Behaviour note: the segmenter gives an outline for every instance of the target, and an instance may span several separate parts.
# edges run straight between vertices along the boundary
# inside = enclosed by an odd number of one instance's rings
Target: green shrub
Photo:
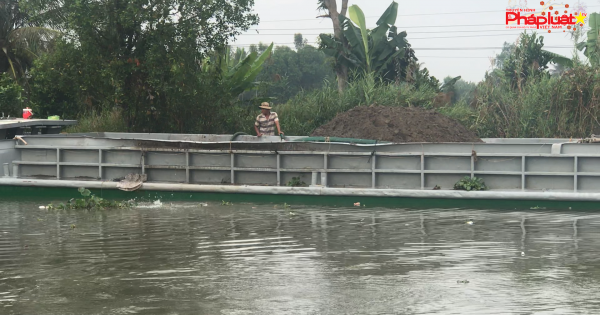
[[[487,188],[485,184],[481,178],[475,178],[477,177],[472,178],[468,176],[466,176],[460,180],[456,183],[455,182],[454,189],[456,190],[477,191],[487,190]]]
[[[0,112],[3,112],[5,116],[17,117],[21,115],[23,107],[23,88],[13,79],[6,73],[2,73],[4,74],[0,74]]]

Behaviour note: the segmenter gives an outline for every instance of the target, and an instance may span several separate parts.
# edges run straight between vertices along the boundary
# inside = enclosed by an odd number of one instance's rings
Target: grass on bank
[[[597,69],[587,67],[579,67],[562,76],[552,76],[545,74],[529,78],[520,89],[514,89],[507,83],[495,78],[489,77],[479,83],[475,92],[471,98],[459,100],[456,104],[436,109],[441,113],[459,121],[466,127],[476,132],[479,137],[544,138],[581,138],[600,133],[600,75]],[[367,106],[373,104],[388,106],[413,106],[427,108],[432,108],[437,92],[427,87],[417,88],[406,83],[396,84],[385,84],[370,76],[350,83],[346,91],[340,94],[335,86],[329,85],[317,90],[302,92],[284,104],[274,106],[274,110],[280,117],[282,129],[286,135],[305,136],[332,119],[338,114],[349,110],[357,106]],[[259,112],[258,108],[245,106],[228,106],[216,110],[214,120],[221,122],[212,130],[197,130],[196,133],[223,133],[232,134],[240,131],[253,134],[254,121]],[[127,131],[119,112],[112,111],[101,113],[90,113],[79,118],[79,125],[68,129],[67,132],[91,132]]]
[[[83,114],[78,117],[78,124],[65,129],[65,132],[70,133],[104,132],[127,132],[127,126],[126,126],[120,110],[115,109],[111,111],[97,112],[90,112]]]
[[[600,123],[598,119],[600,112],[600,74],[598,69],[582,66],[576,68],[561,76],[552,76],[545,74],[528,79],[521,89],[511,89],[509,85],[489,78],[478,85],[475,97],[470,104],[463,102],[440,109],[441,113],[457,120],[477,133],[479,137],[522,138],[583,138],[600,133]]]

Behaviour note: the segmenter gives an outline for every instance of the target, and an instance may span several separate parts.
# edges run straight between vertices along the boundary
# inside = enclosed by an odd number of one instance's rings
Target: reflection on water
[[[402,209],[314,208],[261,205],[178,204],[152,205],[129,210],[85,213],[79,212],[63,213],[38,210],[39,203],[0,203],[0,314],[433,314],[504,314],[508,313],[565,314],[594,313],[600,306],[597,296],[600,289],[600,214],[567,212],[506,212],[471,210],[440,210],[414,211]]]

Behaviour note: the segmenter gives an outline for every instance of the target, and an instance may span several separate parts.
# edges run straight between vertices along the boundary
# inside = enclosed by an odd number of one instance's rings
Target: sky
[[[491,69],[491,59],[500,52],[504,42],[514,43],[523,30],[506,29],[505,19],[507,7],[512,4],[526,4],[531,8],[540,9],[540,1],[526,0],[397,0],[399,7],[396,25],[400,31],[405,30],[408,34],[407,39],[415,50],[417,58],[436,77],[440,80],[447,76],[461,76],[464,80],[477,82],[484,78],[485,72]],[[233,45],[243,47],[260,42],[271,43],[293,47],[293,34],[302,33],[309,43],[316,44],[319,33],[333,33],[331,19],[315,18],[322,13],[317,10],[317,0],[255,0],[254,12],[259,15],[261,22],[237,38]],[[537,33],[544,36],[545,49],[569,57],[573,56],[573,41],[570,35],[561,31],[549,33],[545,30],[541,30]],[[369,28],[373,27],[380,16],[392,2],[391,0],[349,0],[349,5],[358,5],[365,14]],[[571,8],[579,3],[587,6],[587,12],[600,12],[600,0],[566,0],[550,2],[561,4],[570,4]],[[338,8],[342,1],[338,0]]]

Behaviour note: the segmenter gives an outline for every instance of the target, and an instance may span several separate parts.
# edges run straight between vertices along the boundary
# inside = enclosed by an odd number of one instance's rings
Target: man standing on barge
[[[261,114],[257,116],[255,123],[255,130],[258,137],[264,136],[275,136],[274,130],[276,125],[279,135],[283,135],[283,132],[281,130],[277,113],[270,111],[272,108],[268,102],[263,102],[259,107],[261,110]]]

